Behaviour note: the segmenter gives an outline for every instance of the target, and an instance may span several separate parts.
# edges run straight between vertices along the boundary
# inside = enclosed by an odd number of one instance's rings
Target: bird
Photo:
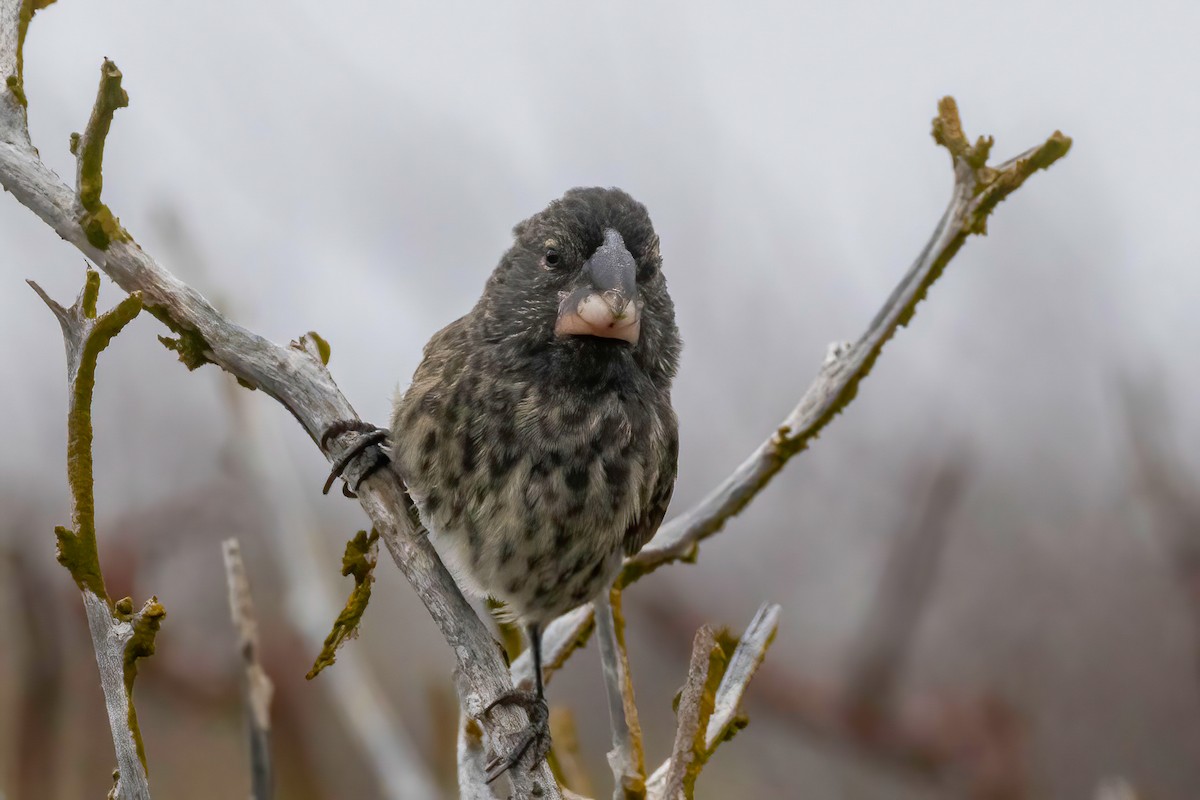
[[[491,274],[474,308],[432,336],[407,390],[395,399],[390,427],[371,440],[387,439],[391,464],[405,485],[436,548],[465,592],[499,601],[507,618],[522,625],[532,654],[535,678],[533,691],[515,689],[495,699],[484,713],[503,702],[526,708],[531,722],[510,754],[496,756],[488,765],[489,782],[518,764],[531,751],[533,769],[549,749],[548,715],[541,670],[541,633],[551,620],[589,601],[611,586],[625,557],[637,553],[659,529],[677,478],[678,424],[670,397],[682,346],[663,269],[660,242],[645,206],[618,188],[574,188],[513,228],[513,243]]]

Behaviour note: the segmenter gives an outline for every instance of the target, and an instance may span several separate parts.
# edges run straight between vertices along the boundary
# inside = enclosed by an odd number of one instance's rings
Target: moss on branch
[[[36,12],[53,4],[56,0],[23,0],[18,15],[16,51],[16,74],[6,76],[6,85],[22,107],[27,107],[27,98],[24,92],[23,83],[23,47],[30,23]]]
[[[112,61],[105,59],[102,65],[100,82],[92,112],[83,134],[73,134],[71,138],[71,150],[77,159],[77,192],[80,203],[84,210],[80,221],[90,244],[104,251],[112,241],[124,241],[130,238],[115,216],[101,200],[103,184],[102,168],[105,142],[116,110],[128,106],[129,100],[128,93],[121,87],[122,73]]]
[[[125,688],[128,698],[128,725],[134,739],[138,756],[144,769],[149,772],[144,745],[133,700],[133,689],[138,670],[137,660],[154,655],[156,636],[166,615],[166,611],[155,596],[146,602],[141,610],[136,614],[122,615],[119,609],[127,607],[131,610],[132,603],[130,598],[124,598],[118,605],[117,617],[129,622],[133,628],[132,636],[126,644],[124,654],[124,672]]]
[[[342,564],[342,576],[353,576],[355,584],[343,609],[335,621],[333,627],[306,678],[310,680],[336,661],[336,651],[348,640],[357,636],[358,627],[365,612],[371,595],[374,569],[377,563],[379,534],[373,528],[369,535],[366,531],[360,531],[346,544]]]

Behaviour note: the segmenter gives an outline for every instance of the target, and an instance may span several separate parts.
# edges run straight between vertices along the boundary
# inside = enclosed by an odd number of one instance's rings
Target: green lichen
[[[156,318],[176,334],[177,338],[158,335],[159,341],[168,349],[177,353],[180,361],[191,371],[212,361],[205,355],[211,352],[211,347],[200,333],[193,329],[184,327],[173,319],[165,306],[157,305],[147,305],[146,309]]]
[[[333,627],[306,678],[310,680],[335,662],[337,650],[349,639],[357,637],[358,627],[369,602],[373,579],[373,571],[377,563],[379,534],[373,528],[369,535],[366,531],[360,531],[347,543],[342,561],[342,576],[353,576],[355,584],[343,609],[335,621]]]
[[[128,106],[129,96],[121,86],[122,74],[112,61],[105,59],[102,65],[100,83],[92,113],[83,136],[72,136],[72,151],[78,157],[78,196],[84,212],[79,221],[90,243],[103,251],[114,241],[126,241],[130,238],[115,216],[101,200],[103,181],[102,171],[104,147],[115,111]]]
[[[327,340],[314,331],[309,331],[306,336],[311,338],[315,344],[321,361],[324,365],[328,366],[331,355],[331,347]]]
[[[16,75],[9,75],[6,79],[6,86],[11,92],[18,103],[23,107],[27,107],[27,99],[24,93],[21,79]]]
[[[58,542],[58,559],[68,570],[79,587],[93,592],[103,599],[107,597],[98,561],[94,517],[94,497],[92,452],[93,430],[90,413],[98,357],[115,335],[141,311],[141,294],[135,293],[124,299],[114,309],[96,318],[96,305],[99,289],[99,274],[89,269],[85,285],[79,300],[79,309],[85,319],[95,320],[85,338],[71,386],[67,439],[67,477],[74,501],[74,531],[60,526],[55,531]]]
[[[124,648],[124,680],[128,701],[128,725],[134,739],[139,759],[148,774],[148,766],[133,699],[133,689],[138,669],[137,660],[154,655],[156,636],[166,615],[164,607],[158,602],[157,597],[152,597],[135,616],[129,613],[132,609],[132,601],[129,597],[119,601],[115,609],[115,614],[118,618],[131,623],[134,632]]]
[[[55,2],[55,0],[23,0],[18,15],[18,31],[16,47],[16,74],[7,76],[6,84],[22,107],[27,107],[27,99],[23,89],[23,47],[30,22],[37,11],[47,7]]]
[[[81,215],[79,221],[90,244],[101,250],[106,250],[113,241],[128,241],[131,237],[120,224],[119,220],[106,205],[101,204],[98,208],[88,211]]]
[[[54,530],[57,539],[56,556],[59,563],[66,568],[79,588],[85,591],[89,591],[103,599],[108,598],[98,558],[94,535],[90,540],[76,532],[61,526],[56,526]]]

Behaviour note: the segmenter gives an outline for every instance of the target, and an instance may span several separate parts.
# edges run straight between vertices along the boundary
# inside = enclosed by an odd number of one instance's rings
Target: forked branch
[[[97,316],[99,274],[89,269],[84,287],[72,307],[64,308],[49,297],[35,282],[28,282],[59,320],[66,346],[68,381],[67,475],[73,501],[73,529],[56,527],[58,561],[68,570],[81,591],[93,647],[95,651],[117,762],[110,798],[114,800],[150,800],[146,759],[132,696],[138,659],[154,654],[154,639],[166,612],[154,597],[135,613],[130,597],[113,603],[108,596],[99,562],[94,513],[91,406],[98,356],[114,336],[140,312],[141,296],[133,293],[108,312]]]

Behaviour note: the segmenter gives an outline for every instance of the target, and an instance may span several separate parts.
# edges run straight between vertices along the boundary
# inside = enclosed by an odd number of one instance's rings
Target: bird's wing
[[[624,537],[624,549],[627,556],[635,555],[655,534],[662,522],[672,496],[677,474],[678,440],[676,433],[672,431],[659,468],[656,483],[649,502],[638,519],[627,530]]]

